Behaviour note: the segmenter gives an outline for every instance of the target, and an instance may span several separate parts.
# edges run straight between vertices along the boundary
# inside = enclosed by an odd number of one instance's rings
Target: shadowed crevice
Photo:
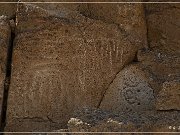
[[[149,36],[149,30],[148,17],[148,12],[146,8],[146,4],[143,4],[144,10],[145,19],[146,27],[147,31],[146,29],[147,34],[146,32],[147,43],[147,47],[146,50],[149,49],[150,49],[150,45]]]
[[[15,35],[11,30],[11,35],[7,51],[6,69],[6,74],[4,84],[3,100],[2,107],[1,116],[0,127],[0,131],[3,132],[6,124],[6,118],[7,106],[8,96],[10,84],[11,77],[11,73],[12,59],[13,47],[13,43],[15,36]]]

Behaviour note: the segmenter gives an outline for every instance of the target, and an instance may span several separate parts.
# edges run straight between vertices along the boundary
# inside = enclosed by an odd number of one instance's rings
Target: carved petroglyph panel
[[[6,129],[8,131],[33,131],[33,126],[29,123],[33,123],[37,117],[44,120],[46,122],[40,122],[37,126],[36,131],[42,131],[41,128],[46,131],[55,130],[64,127],[74,111],[82,107],[97,107],[105,90],[118,72],[127,64],[133,60],[137,50],[137,46],[133,44],[129,41],[129,37],[123,35],[116,25],[107,24],[101,21],[94,20],[84,17],[77,13],[67,9],[67,16],[58,16],[53,14],[47,10],[41,9],[34,5],[27,5],[19,4],[17,15],[17,27],[13,57],[12,80],[10,88],[7,119],[8,123]],[[30,124],[27,125],[29,126],[20,124],[19,119]],[[48,125],[50,126],[47,128],[42,128]],[[55,126],[51,126],[53,122]],[[17,127],[19,124],[22,126]]]
[[[111,111],[118,113],[116,112],[126,111],[124,112],[135,111],[145,111],[152,110],[154,107],[154,100],[153,89],[150,87],[148,79],[145,74],[138,65],[130,65],[118,73],[116,77],[112,83],[111,84],[104,96],[104,98],[101,104],[100,108],[107,110],[113,110]]]

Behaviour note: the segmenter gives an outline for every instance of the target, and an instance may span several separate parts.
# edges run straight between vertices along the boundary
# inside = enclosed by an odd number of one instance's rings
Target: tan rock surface
[[[90,19],[70,10],[64,8],[60,13],[55,14],[51,11],[43,9],[31,4],[19,4],[17,15],[17,22],[15,44],[13,56],[13,61],[12,76],[8,102],[7,124],[6,131],[46,131],[55,130],[66,126],[66,123],[72,114],[74,110],[87,106],[92,107],[97,107],[105,90],[119,71],[126,65],[133,60],[138,48],[138,46],[130,42],[132,39],[128,36],[123,35],[117,26],[113,24],[109,24],[99,21]]]
[[[147,31],[143,4],[139,4],[127,3],[126,4],[120,3],[121,4],[113,3],[114,4],[109,3],[103,4],[99,4],[95,3],[91,4],[87,3],[89,4],[80,4],[78,8],[78,10],[80,13],[93,19],[100,20],[104,21],[104,22],[116,24],[124,35],[129,36],[133,39],[130,41],[134,43],[132,44],[136,44],[141,48],[142,46],[147,47]],[[117,2],[117,0],[97,0],[100,2]],[[122,2],[124,1],[125,2],[142,1],[140,0],[121,0]],[[96,0],[88,0],[91,2],[96,2]]]
[[[140,61],[143,66],[144,70],[150,73],[151,79],[150,83],[152,87],[155,91],[156,99],[156,110],[178,110],[180,101],[178,91],[179,91],[180,69],[180,47],[179,45],[180,41],[179,37],[180,33],[179,25],[180,23],[179,4],[169,3],[167,4],[146,4],[146,13],[148,33],[148,38],[149,46],[151,51],[139,51],[137,57],[138,61]],[[148,0],[152,2],[154,0]],[[174,1],[178,2],[177,0]],[[159,1],[163,2],[160,0]],[[164,0],[167,1],[169,0]]]
[[[180,58],[178,55],[174,55],[168,54],[161,50],[158,50],[158,49],[154,51],[144,51],[142,50],[138,51],[137,58],[140,63],[141,63],[143,70],[147,73],[149,73],[150,79],[150,83],[152,87],[154,90],[155,94],[158,94],[161,89],[163,82],[168,81],[179,80],[180,78]]]
[[[16,9],[16,4],[14,3],[15,4],[11,3],[0,3],[0,16],[3,15],[7,16],[9,18],[14,18],[15,17]],[[3,2],[16,2],[19,0],[3,0]]]
[[[118,112],[141,111],[153,110],[154,108],[154,95],[153,90],[150,85],[148,79],[149,79],[141,68],[139,64],[133,64],[126,67],[117,74],[116,77],[111,84],[107,90],[101,103],[100,108],[103,109],[118,113]]]
[[[179,39],[180,31],[180,13],[179,4],[175,4],[171,3],[172,4],[147,4],[146,7],[147,20],[148,34],[148,39],[150,47],[151,48],[155,50],[156,49],[160,49],[167,53],[176,54],[180,55],[180,37]]]
[[[67,2],[80,2],[84,0],[40,0],[38,1],[43,3],[33,3],[33,5],[37,5],[37,6],[50,11],[54,13],[55,14],[60,14],[58,13],[62,14],[62,12],[60,12],[64,9],[70,9],[74,11],[78,10],[78,8],[80,4],[81,3],[64,3]],[[39,0],[20,0],[23,2],[36,2]],[[46,2],[52,2],[50,3],[44,3]],[[58,2],[64,2],[62,3],[56,3]],[[64,13],[66,14],[65,11]]]
[[[158,49],[154,51],[139,51],[137,57],[138,61],[140,61],[142,68],[147,74],[148,72],[149,79],[149,83],[154,90],[154,94],[156,99],[156,109],[159,110],[170,110],[170,109],[174,110],[178,109],[179,104],[180,100],[178,92],[179,90],[179,83],[178,83],[180,79],[180,57],[177,56],[179,55],[172,55],[164,52],[164,51]]]
[[[180,110],[180,82],[173,80],[175,81],[164,82],[163,85],[162,89],[157,96],[157,100],[156,105],[157,110]]]
[[[62,11],[65,7],[74,11],[77,11],[81,14],[89,18],[96,20],[100,20],[104,22],[112,24],[116,24],[121,32],[123,34],[126,36],[130,36],[130,41],[134,44],[136,44],[139,48],[146,47],[147,47],[147,32],[146,23],[143,4],[117,4],[113,4],[107,3],[109,4],[85,3],[48,3],[35,4],[50,11],[57,14],[62,14]],[[44,2],[93,2],[97,2],[97,0],[87,0],[89,1],[83,0],[41,0]],[[116,2],[116,0],[98,0],[98,2]],[[127,2],[131,1],[133,0],[129,0],[123,0],[121,1]],[[38,1],[36,0],[23,0],[26,1]],[[137,1],[139,0],[134,0],[133,1]]]
[[[145,21],[144,8],[142,4],[98,4],[86,3],[61,4],[53,3],[51,4],[44,3],[40,4],[18,4],[16,23],[12,18],[14,18],[16,8],[15,4],[0,4],[0,14],[7,15],[10,20],[10,24],[12,31],[10,31],[9,22],[5,17],[0,17],[0,109],[2,102],[2,98],[6,68],[7,45],[9,44],[10,32],[15,33],[13,57],[12,75],[8,101],[7,120],[7,125],[5,131],[65,131],[60,128],[67,128],[67,121],[71,118],[68,125],[70,131],[110,132],[131,131],[154,131],[159,132],[180,131],[179,123],[180,123],[179,103],[180,99],[179,93],[180,67],[179,26],[180,22],[179,5],[171,3],[167,4],[147,4],[146,7],[146,19]],[[99,107],[110,112],[105,112],[98,110],[90,110],[86,109],[77,113],[77,117],[73,115],[74,111],[80,110],[84,107],[97,108]],[[71,1],[80,2],[74,0],[41,0],[44,1]],[[115,0],[98,0],[101,1],[117,1]],[[20,0],[26,2],[36,0]],[[96,0],[89,0],[92,2]]]
[[[3,16],[0,16],[0,121],[1,119],[2,104],[3,100],[4,87],[6,72],[6,66],[7,56],[7,52],[10,40],[11,32],[9,24],[7,17]]]

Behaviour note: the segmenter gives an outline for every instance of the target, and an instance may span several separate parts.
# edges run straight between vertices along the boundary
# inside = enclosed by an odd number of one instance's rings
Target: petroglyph
[[[47,11],[35,8],[34,10],[26,10],[26,6],[32,6],[30,5],[19,5],[17,16],[18,21],[17,28],[17,34],[15,39],[15,43],[13,59],[12,82],[10,89],[8,115],[7,113],[8,123],[6,129],[11,131],[18,129],[23,131],[28,129],[25,127],[16,127],[16,129],[12,129],[14,123],[18,122],[17,117],[40,117],[47,116],[57,123],[58,123],[57,127],[63,127],[73,113],[73,111],[81,107],[97,107],[104,92],[119,70],[120,70],[134,58],[137,49],[129,40],[129,39],[119,32],[117,26],[113,24],[107,24],[100,21],[92,20],[75,13],[69,15],[64,18],[57,20],[51,15],[50,19]],[[35,26],[42,22],[38,27],[44,27],[40,30]],[[47,130],[47,131],[51,130],[50,126]],[[73,22],[69,21],[73,18]],[[41,124],[42,128],[44,123]],[[27,16],[23,14],[29,14]]]

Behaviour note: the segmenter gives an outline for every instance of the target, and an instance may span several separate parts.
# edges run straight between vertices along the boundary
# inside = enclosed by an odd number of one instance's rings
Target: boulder
[[[123,112],[140,111],[144,111],[153,110],[154,108],[154,95],[153,90],[150,85],[148,76],[146,76],[146,74],[141,68],[139,64],[133,64],[126,67],[118,73],[113,81],[108,88],[100,105],[100,108],[108,111],[109,110],[116,113]]]
[[[180,81],[176,80],[172,81],[168,81],[163,83],[163,85],[162,89],[157,96],[157,100],[156,105],[157,110],[180,110],[180,102],[179,104],[180,100]]]
[[[180,10],[178,4],[168,3],[170,4],[147,4],[146,7],[148,33],[148,39],[150,48],[154,49],[160,49],[165,52],[168,53],[175,55],[180,55],[180,45],[179,47],[180,41],[179,37],[180,33],[180,26],[179,28],[180,20]]]
[[[126,3],[106,3],[102,4],[92,3],[88,3],[86,4],[80,4],[78,8],[78,11],[85,16],[96,20],[100,20],[107,23],[112,23],[118,25],[119,29],[124,35],[129,36],[131,37],[131,41],[132,43],[137,45],[140,48],[144,47],[147,48],[147,33],[146,22],[145,17],[144,8],[143,4],[139,3],[140,4]],[[100,2],[117,2],[117,0],[98,0]],[[129,2],[136,1],[137,3],[137,0],[120,0],[123,2]],[[89,2],[96,2],[97,0],[89,0]]]
[[[30,4],[19,4],[16,21],[16,34],[13,54],[12,75],[8,103],[6,131],[46,131],[57,130],[61,128],[65,128],[67,122],[72,115],[74,110],[84,107],[98,107],[104,92],[120,70],[129,63],[132,62],[139,47],[131,42],[133,38],[122,34],[117,25],[108,23],[98,20],[94,20],[83,16],[76,11],[65,8],[60,9],[58,14],[56,13],[38,6]]]
[[[167,81],[179,80],[180,78],[180,74],[179,76],[180,70],[180,57],[177,56],[179,55],[174,55],[168,54],[161,50],[157,49],[158,50],[139,50],[137,54],[137,62],[138,60],[141,64],[144,71],[150,75],[147,76],[150,76],[150,84],[154,90],[156,96],[162,88],[162,84]]]
[[[67,13],[61,11],[65,8],[71,9],[69,10],[77,11],[82,15],[95,20],[100,20],[106,23],[114,24],[117,25],[122,34],[126,35],[124,36],[129,36],[130,41],[134,44],[135,44],[140,48],[144,47],[147,48],[147,32],[144,8],[143,4],[139,3],[140,4],[124,3],[126,4],[119,3],[121,4],[113,3],[114,4],[108,3],[105,4],[101,3],[51,3],[42,3],[38,4],[35,4],[42,8],[46,9],[54,13],[58,14],[62,14],[62,13],[66,14]],[[86,0],[41,0],[44,2],[87,2]],[[116,2],[116,0],[98,0],[98,2]],[[88,2],[93,2],[97,2],[97,0],[88,0]],[[25,2],[30,1],[37,1],[35,0],[24,0]],[[128,2],[130,0],[124,0],[124,2]],[[138,0],[134,0],[132,1],[136,1]]]
[[[173,109],[178,110],[179,107],[178,106],[180,100],[179,97],[179,86],[180,74],[179,76],[180,70],[180,57],[177,56],[179,55],[174,55],[167,53],[166,53],[160,49],[156,49],[158,50],[144,51],[142,50],[138,51],[137,58],[140,63],[142,68],[145,73],[148,73],[149,79],[149,83],[153,89],[154,90],[156,109],[159,110],[175,110]]]
[[[177,94],[179,90],[178,85],[178,83],[174,84],[174,80],[180,80],[180,51],[179,42],[180,44],[179,35],[180,35],[179,26],[180,23],[179,4],[169,3],[165,4],[147,4],[146,7],[146,12],[148,32],[148,36],[149,46],[151,50],[151,51],[146,52],[140,51],[140,53],[138,53],[138,61],[142,62],[144,69],[148,70],[150,73],[152,77],[152,81],[151,85],[154,89],[156,94],[156,106],[157,110],[165,110],[169,108],[174,109],[178,109],[178,107],[176,103],[175,102],[179,101]],[[168,87],[167,86],[166,88],[167,84],[169,84]],[[176,98],[174,99],[172,101],[172,98]]]

